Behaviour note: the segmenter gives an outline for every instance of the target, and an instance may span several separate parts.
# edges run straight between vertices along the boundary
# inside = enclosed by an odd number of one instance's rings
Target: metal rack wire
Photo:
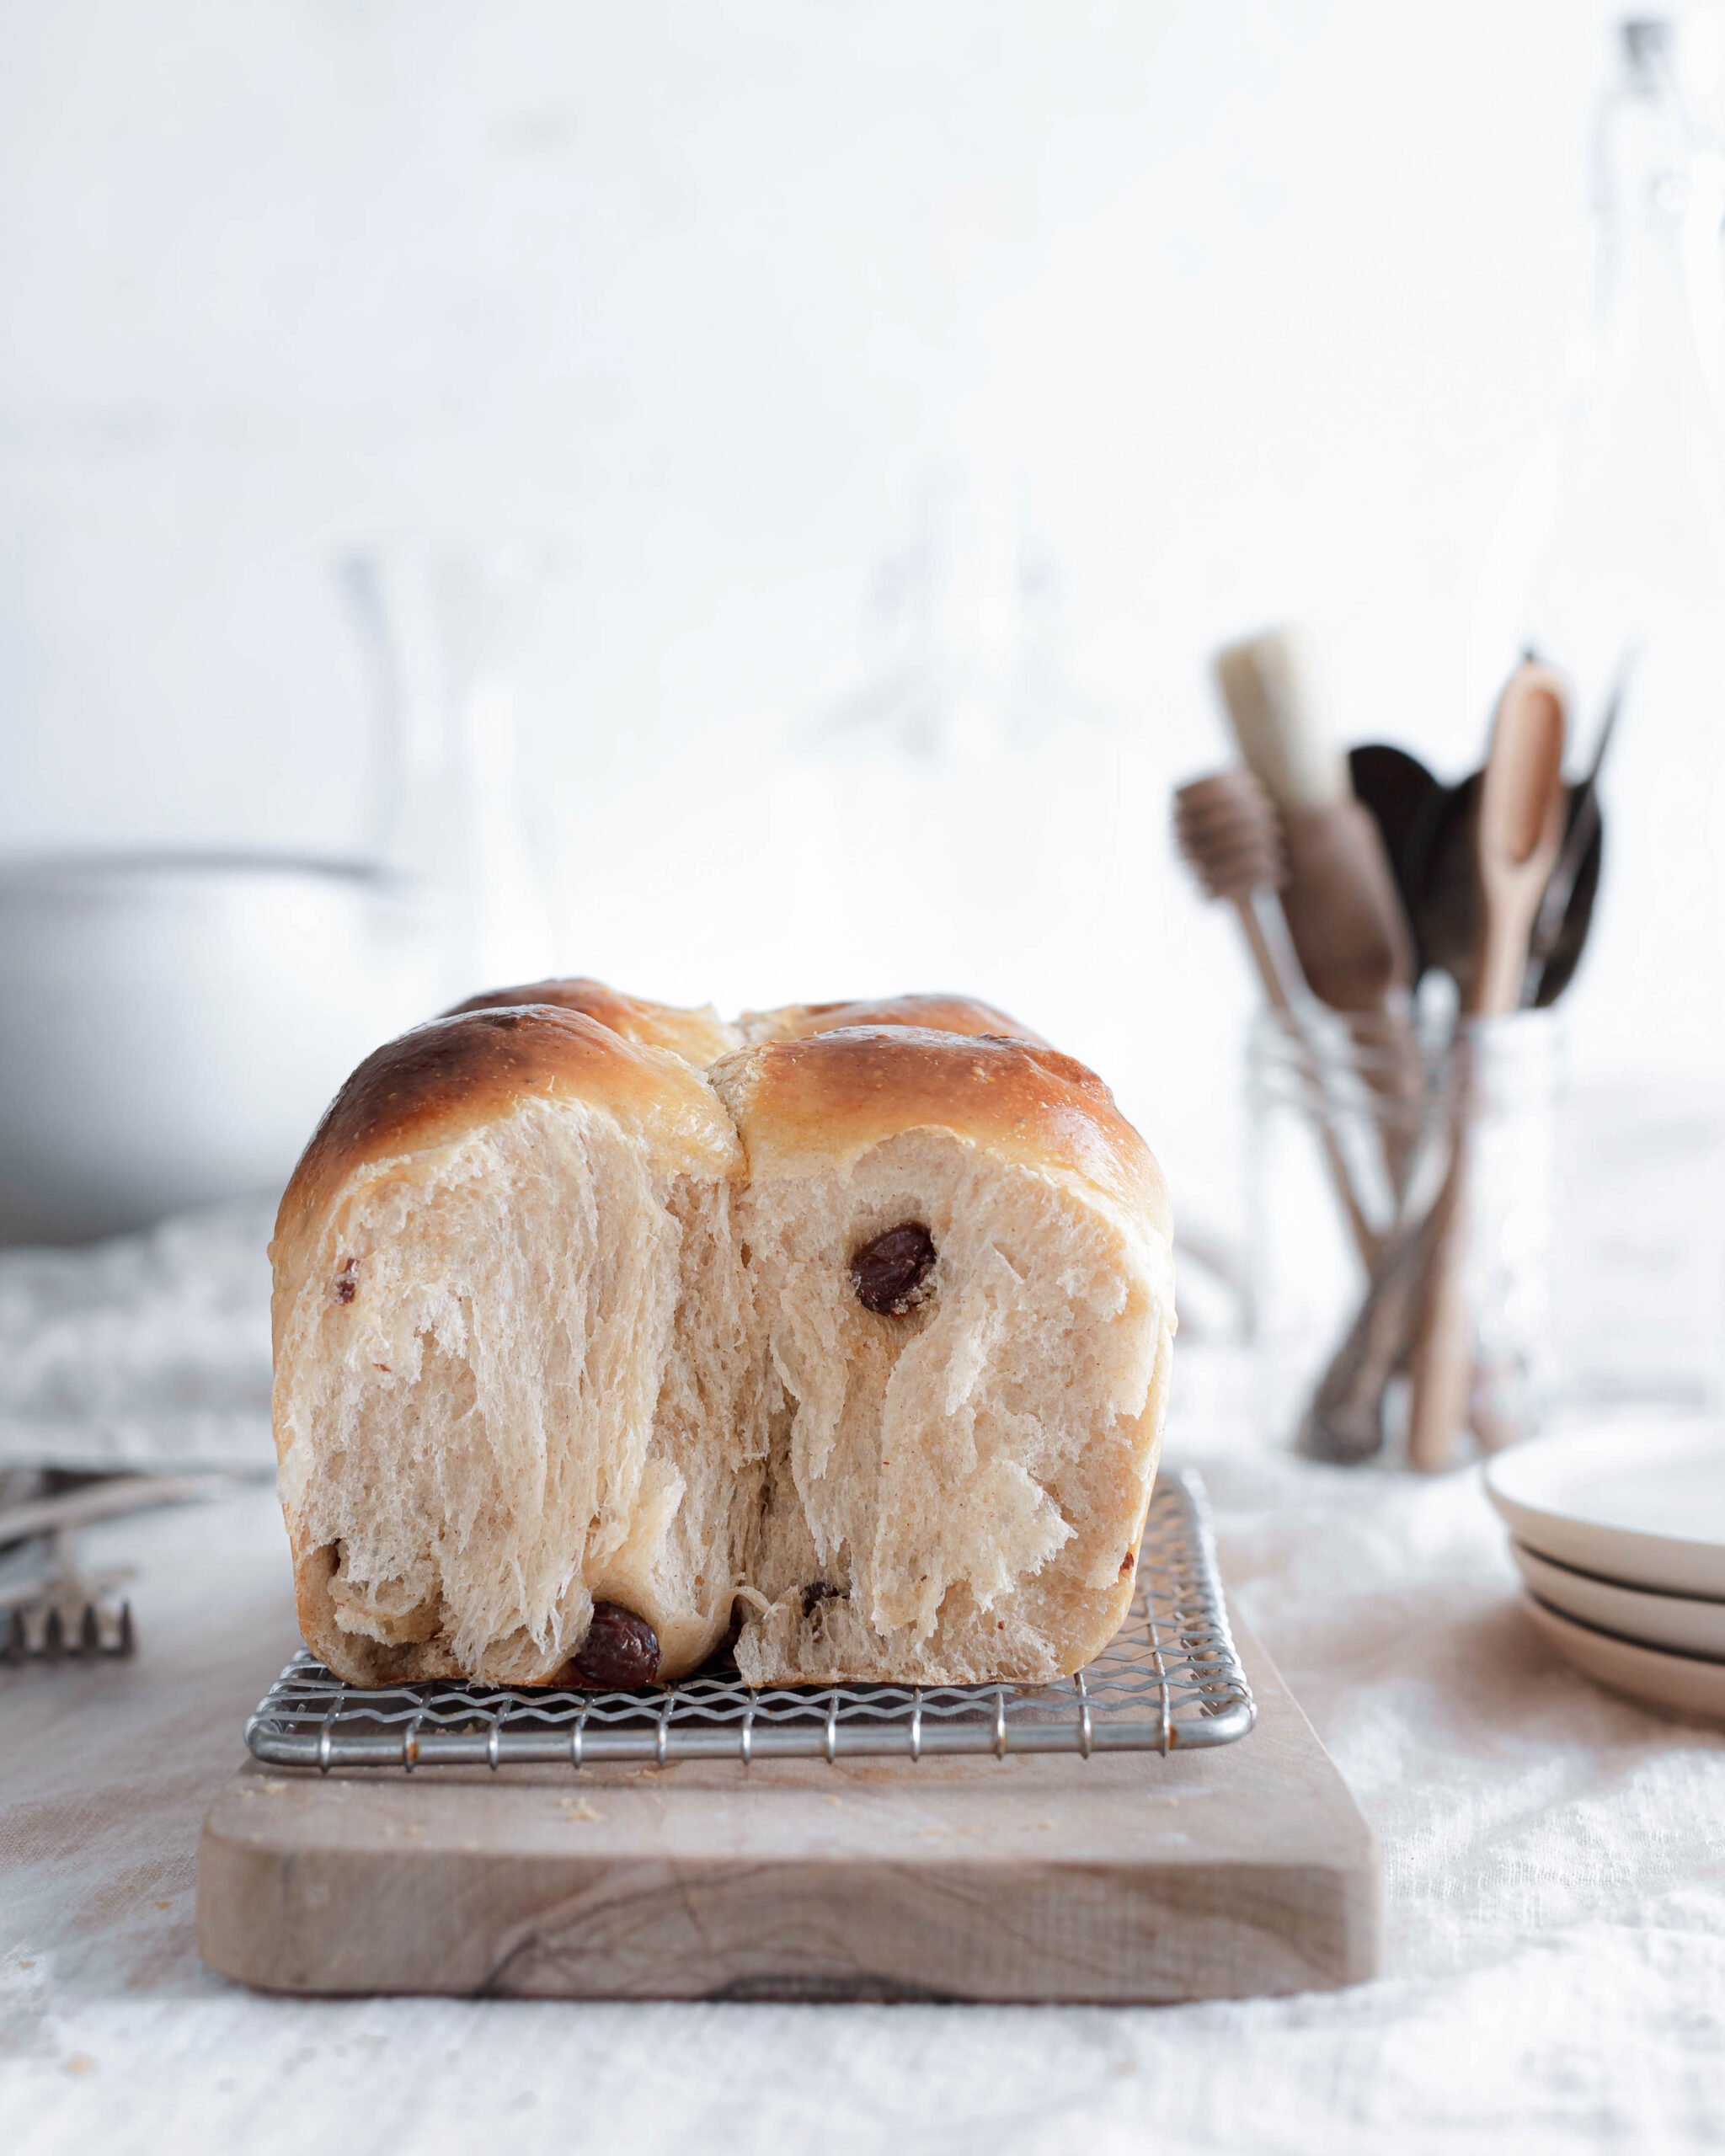
[[[1230,1632],[1202,1486],[1194,1474],[1163,1475],[1153,1496],[1129,1616],[1108,1647],[1076,1677],[1044,1687],[848,1685],[750,1690],[728,1664],[672,1684],[625,1692],[506,1689],[439,1683],[369,1689],[350,1687],[302,1649],[281,1673],[246,1727],[251,1753],[270,1767],[331,1769],[596,1764],[859,1757],[1167,1751],[1229,1743],[1251,1730],[1256,1709]]]

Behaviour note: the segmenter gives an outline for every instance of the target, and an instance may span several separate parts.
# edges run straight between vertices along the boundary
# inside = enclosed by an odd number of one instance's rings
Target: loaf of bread
[[[1173,1316],[1168,1208],[1156,1165],[1097,1078],[986,1006],[947,996],[788,1008],[724,1021],[564,980],[482,995],[367,1058],[326,1114],[284,1195],[275,1242],[275,1437],[303,1636],[332,1670],[359,1684],[450,1677],[512,1684],[628,1684],[688,1675],[729,1641],[749,1683],[1045,1681],[1090,1661],[1117,1629],[1129,1602],[1167,1396]]]

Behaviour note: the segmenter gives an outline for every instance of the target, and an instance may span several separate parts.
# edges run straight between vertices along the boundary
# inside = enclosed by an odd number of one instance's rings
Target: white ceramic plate
[[[1725,1604],[1628,1588],[1556,1563],[1514,1542],[1511,1551],[1528,1587],[1541,1602],[1583,1622],[1648,1646],[1725,1662]]]
[[[1524,1601],[1530,1615],[1555,1648],[1578,1669],[1598,1683],[1642,1703],[1708,1720],[1725,1721],[1725,1663],[1669,1653],[1614,1637],[1549,1609],[1529,1595]]]
[[[1488,1462],[1484,1476],[1487,1494],[1519,1540],[1544,1556],[1612,1581],[1664,1593],[1725,1601],[1725,1427],[1714,1421],[1625,1421],[1554,1433],[1501,1454]]]

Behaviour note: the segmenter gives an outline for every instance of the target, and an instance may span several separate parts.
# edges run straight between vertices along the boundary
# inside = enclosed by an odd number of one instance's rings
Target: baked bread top
[[[742,1159],[732,1120],[697,1071],[707,1067],[727,1107],[764,1133],[781,1167],[801,1151],[812,1161],[857,1156],[882,1139],[924,1126],[979,1139],[1003,1159],[1079,1180],[1126,1216],[1144,1219],[1165,1241],[1172,1233],[1167,1189],[1154,1158],[1101,1079],[997,1009],[974,999],[940,994],[781,1006],[727,1024],[710,1006],[691,1009],[629,996],[592,979],[569,976],[482,992],[376,1051],[356,1069],[321,1122],[283,1198],[275,1234],[285,1257],[320,1221],[328,1198],[359,1166],[451,1142],[525,1095],[540,1093],[593,1099],[648,1132],[666,1169],[710,1167],[715,1148]]]
[[[713,1006],[677,1006],[628,995],[590,977],[558,977],[480,992],[454,1006],[445,1016],[531,1005],[548,1006],[586,1015],[628,1040],[670,1049],[697,1065],[709,1065],[737,1048],[756,1043],[799,1038],[861,1026],[907,1026],[967,1036],[1002,1036],[1046,1047],[1043,1038],[996,1007],[973,998],[948,993],[919,993],[879,998],[790,1005],[745,1012],[734,1023],[723,1020]]]
[[[484,991],[464,1000],[444,1016],[455,1017],[477,1011],[526,1006],[551,1006],[585,1016],[606,1027],[625,1040],[669,1050],[700,1066],[710,1063],[741,1043],[738,1030],[722,1021],[713,1006],[675,1006],[628,995],[586,977],[565,977]]]
[[[880,999],[791,1005],[762,1011],[745,1012],[737,1024],[743,1041],[749,1043],[796,1038],[866,1026],[910,1027],[964,1036],[1009,1038],[1038,1046],[1046,1046],[1041,1038],[998,1009],[975,999],[948,994],[911,994]]]
[[[981,1145],[997,1158],[1079,1186],[1085,1197],[1101,1199],[1142,1239],[1146,1227],[1166,1242],[1171,1236],[1170,1204],[1160,1170],[1140,1134],[1119,1113],[1108,1087],[1085,1066],[1051,1049],[994,1034],[969,1035],[899,1024],[853,1026],[748,1048],[713,1065],[711,1080],[743,1134],[751,1171],[759,1164],[780,1173],[852,1161],[885,1139],[918,1129],[943,1130]]]
[[[598,1107],[643,1136],[655,1168],[665,1173],[740,1171],[743,1155],[733,1125],[705,1080],[684,1056],[630,1038],[575,1009],[534,1004],[469,1011],[426,1022],[373,1052],[356,1068],[323,1118],[286,1187],[279,1209],[272,1253],[278,1267],[291,1273],[312,1257],[332,1204],[350,1189],[356,1172],[450,1145],[531,1097],[580,1100]]]

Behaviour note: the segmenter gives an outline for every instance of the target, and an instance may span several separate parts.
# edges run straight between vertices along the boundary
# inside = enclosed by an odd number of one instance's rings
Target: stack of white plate
[[[1486,1471],[1487,1494],[1510,1528],[1532,1617],[1558,1652],[1595,1681],[1645,1702],[1687,1714],[1725,1720],[1725,1426],[1697,1422],[1625,1422],[1544,1438],[1493,1459]]]

